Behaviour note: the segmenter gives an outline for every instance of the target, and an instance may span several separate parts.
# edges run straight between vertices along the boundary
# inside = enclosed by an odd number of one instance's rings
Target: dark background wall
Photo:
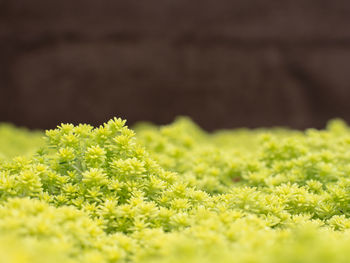
[[[350,2],[346,0],[339,1],[221,0],[158,0],[99,1],[93,0],[62,0],[58,1],[36,0],[26,1],[0,0],[0,120],[36,128],[51,128],[62,122],[86,122],[98,124],[114,116],[126,117],[130,123],[141,120],[149,120],[161,124],[170,122],[176,115],[189,115],[202,126],[209,129],[243,126],[251,127],[281,125],[297,128],[322,127],[329,118],[341,117],[350,122]]]

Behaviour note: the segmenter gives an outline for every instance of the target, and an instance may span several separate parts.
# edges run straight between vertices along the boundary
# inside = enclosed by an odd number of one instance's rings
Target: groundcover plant
[[[187,118],[179,118],[171,125],[159,127],[148,123],[139,124],[134,127],[135,132],[125,126],[125,121],[116,118],[97,128],[87,125],[61,124],[57,129],[46,131],[45,137],[41,140],[41,134],[20,130],[10,126],[2,126],[0,151],[2,155],[0,163],[0,262],[186,262],[190,263],[209,262],[350,262],[350,128],[340,120],[331,121],[325,130],[309,129],[303,132],[284,129],[270,129],[221,131],[210,134],[202,130]]]

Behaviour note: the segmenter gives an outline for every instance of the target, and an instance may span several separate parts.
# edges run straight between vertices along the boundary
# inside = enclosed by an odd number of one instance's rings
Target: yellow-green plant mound
[[[41,131],[30,131],[24,128],[18,128],[10,124],[6,123],[0,123],[0,159],[8,159],[20,155],[28,155],[32,154],[39,148],[44,145],[43,134]]]
[[[325,130],[308,129],[304,132],[285,129],[270,129],[221,131],[211,134],[206,133],[187,118],[180,118],[170,125],[159,127],[149,124],[140,124],[135,127],[136,134],[125,126],[125,121],[116,118],[96,128],[86,125],[61,124],[57,129],[46,131],[45,144],[38,140],[35,154],[13,158],[9,155],[0,162],[0,253],[7,262],[216,262],[348,262],[350,243],[350,131],[347,125],[339,120],[332,121]]]

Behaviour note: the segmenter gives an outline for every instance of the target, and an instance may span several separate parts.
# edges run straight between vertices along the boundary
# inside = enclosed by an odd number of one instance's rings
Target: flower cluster
[[[347,262],[347,254],[350,247],[350,130],[344,122],[337,120],[331,121],[325,130],[308,129],[304,132],[281,129],[270,129],[221,131],[210,134],[202,130],[187,118],[180,118],[170,125],[159,127],[146,123],[135,126],[136,134],[125,125],[125,121],[116,118],[96,128],[89,125],[61,124],[57,129],[46,131],[45,140],[34,141],[30,151],[37,149],[35,155],[23,150],[23,155],[11,159],[12,154],[5,154],[0,164],[0,252],[6,262],[157,262],[162,263],[189,262],[258,262]],[[23,132],[23,136],[29,140],[42,135]],[[20,152],[20,148],[13,147],[13,152]]]

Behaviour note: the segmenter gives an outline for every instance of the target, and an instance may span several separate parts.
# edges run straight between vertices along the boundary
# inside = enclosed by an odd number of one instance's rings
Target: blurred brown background
[[[206,129],[284,125],[296,128],[323,127],[328,118],[341,117],[350,122],[350,2],[346,0],[340,1],[217,0],[176,0],[118,1],[66,0],[54,1],[36,0],[26,1],[0,0],[0,120],[35,128],[51,128],[62,122],[84,122],[99,124],[114,116],[127,117],[129,124],[141,120],[147,120],[162,124],[171,122],[176,115],[188,115]]]

